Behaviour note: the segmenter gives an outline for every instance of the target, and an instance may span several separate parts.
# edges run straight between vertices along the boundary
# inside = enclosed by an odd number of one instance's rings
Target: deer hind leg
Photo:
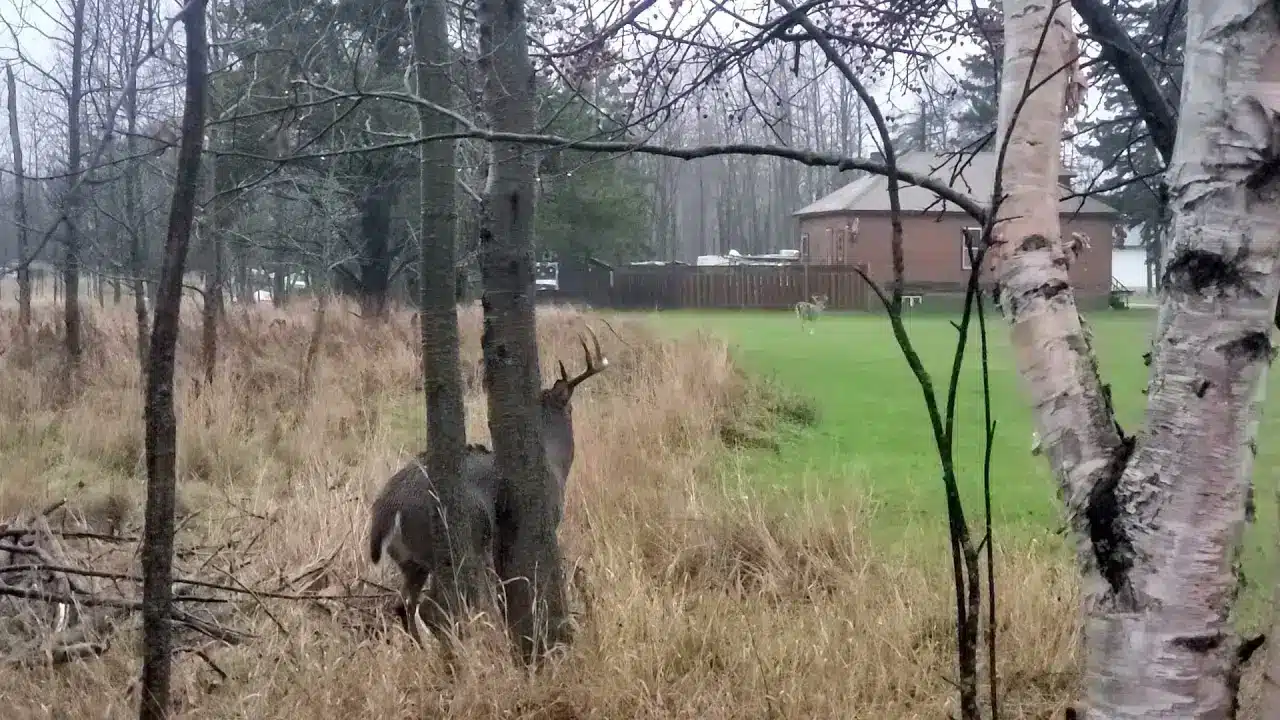
[[[437,573],[433,573],[428,586],[427,596],[420,609],[424,623],[439,642],[446,668],[451,673],[456,672],[459,658],[458,645],[461,640],[461,633],[465,630],[468,610],[475,605],[481,589],[477,584],[480,578],[477,572],[477,563],[467,559],[457,563],[443,563]]]
[[[406,631],[420,646],[423,642],[417,624],[423,587],[428,579],[429,573],[425,568],[417,564],[411,564],[401,568],[404,576],[404,584],[402,593],[404,606],[404,619]]]

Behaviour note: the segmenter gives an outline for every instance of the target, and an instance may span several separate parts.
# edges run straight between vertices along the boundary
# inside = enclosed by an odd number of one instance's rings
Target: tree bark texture
[[[179,154],[148,361],[145,404],[145,440],[148,477],[142,559],[144,579],[143,596],[143,635],[144,649],[139,720],[159,720],[168,717],[172,643],[170,617],[176,483],[176,421],[173,398],[176,342],[178,338],[183,273],[195,214],[195,201],[199,186],[201,153],[204,140],[208,59],[204,0],[190,0],[183,12],[187,58],[186,89]]]
[[[1057,213],[1056,171],[1066,75],[1060,74],[1031,94],[1016,120],[1003,166],[1006,199],[1000,209],[997,273],[1010,319],[1019,369],[1032,398],[1038,426],[1079,540],[1079,554],[1086,582],[1086,713],[1089,718],[1232,718],[1237,713],[1238,643],[1229,620],[1239,586],[1235,569],[1245,517],[1245,497],[1254,456],[1249,437],[1259,409],[1255,400],[1272,352],[1270,336],[1277,294],[1276,261],[1280,251],[1280,175],[1274,172],[1280,141],[1280,22],[1275,4],[1257,0],[1191,0],[1188,6],[1188,42],[1177,139],[1168,176],[1173,221],[1153,352],[1146,424],[1135,440],[1120,433],[1068,284]],[[1006,3],[1006,51],[1000,127],[1006,128],[1036,54],[1033,85],[1073,60],[1068,13],[1034,0]]]
[[[502,485],[499,495],[495,567],[502,581],[507,622],[526,660],[535,661],[548,646],[568,639],[562,569],[557,533],[561,503],[559,486],[548,469],[542,448],[539,407],[540,377],[535,318],[532,234],[534,166],[530,149],[513,143],[493,143],[481,240],[484,323],[482,338],[490,423]],[[476,7],[480,45],[480,62],[484,77],[484,104],[495,131],[528,133],[533,121],[534,76],[527,51],[527,22],[523,0],[481,0]]]
[[[456,214],[454,185],[456,178],[454,141],[438,141],[420,146],[420,196],[421,224],[418,287],[420,298],[421,339],[428,442],[428,473],[434,480],[444,508],[463,507],[462,466],[466,443],[465,413],[459,351],[459,333],[455,295],[455,244]],[[413,41],[418,95],[442,106],[451,106],[450,56],[444,0],[413,0]],[[418,110],[422,136],[442,135],[454,131],[454,124],[447,116],[424,109]],[[466,514],[456,514],[447,525],[459,537],[450,547],[467,548],[472,529],[460,525]],[[484,557],[459,558],[461,575],[467,578],[484,567]],[[453,603],[458,599],[455,593],[445,592],[446,602]],[[447,608],[451,616],[461,608]]]
[[[225,256],[225,239],[223,230],[225,203],[218,191],[228,183],[220,181],[220,172],[224,177],[228,174],[223,163],[219,163],[215,155],[203,160],[205,167],[207,198],[201,223],[208,254],[203,298],[201,343],[205,382],[211,385],[216,375],[218,351],[218,326],[224,312]],[[209,11],[209,35],[215,48],[219,47],[220,39],[216,6]],[[216,128],[208,131],[208,144],[215,150],[221,149],[222,133]],[[211,53],[210,61],[217,67],[223,66],[223,56],[215,49]],[[206,113],[216,118],[213,98],[211,92],[206,100],[209,104]]]
[[[83,97],[85,14],[86,0],[75,0],[73,10],[71,79],[68,100],[68,162],[67,191],[64,197],[64,254],[63,282],[65,292],[64,309],[65,339],[68,358],[67,390],[72,387],[74,369],[79,365],[82,353],[81,330],[81,315],[79,301],[80,239],[78,234],[80,181],[79,174],[82,162],[81,137],[81,108]]]
[[[1089,685],[1090,705],[1100,710],[1134,708],[1131,717],[1225,718],[1235,716],[1239,675],[1235,654],[1238,646],[1229,618],[1240,585],[1235,571],[1254,456],[1251,437],[1260,408],[1259,389],[1272,356],[1271,336],[1277,292],[1276,264],[1280,254],[1280,177],[1273,171],[1280,148],[1280,16],[1274,3],[1257,0],[1195,0],[1188,5],[1188,40],[1178,128],[1168,179],[1173,217],[1161,303],[1165,320],[1155,337],[1146,427],[1117,489],[1117,501],[1130,511],[1116,519],[1117,536],[1130,539],[1134,561],[1127,577],[1131,602],[1091,621],[1089,655],[1102,677]]]
[[[1063,123],[1067,77],[1057,70],[1068,63],[1071,42],[1068,11],[1060,6],[1056,12],[1035,0],[1006,3],[1005,44],[997,150],[1008,132],[1001,177],[1003,194],[992,244],[1002,305],[1009,318],[1018,368],[1031,399],[1044,449],[1056,473],[1079,540],[1078,553],[1094,594],[1102,580],[1097,566],[1087,512],[1093,490],[1115,484],[1116,468],[1124,461],[1125,444],[1113,420],[1109,400],[1099,379],[1097,367],[1069,285],[1056,191],[1060,160],[1058,145]],[[1011,123],[1020,98],[1022,105]]]
[[[19,119],[16,80],[11,65],[6,65],[7,105],[13,163],[15,178],[14,216],[18,241],[18,252],[20,265],[17,271],[17,280],[19,288],[19,323],[24,347],[29,346],[29,335],[32,318],[31,304],[32,298],[31,278],[29,265],[33,258],[29,257],[28,210],[25,191],[26,183]]]

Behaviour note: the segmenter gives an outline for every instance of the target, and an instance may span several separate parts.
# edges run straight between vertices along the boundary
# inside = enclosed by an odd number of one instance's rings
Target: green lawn
[[[883,317],[864,315],[828,315],[821,320],[814,335],[803,333],[790,313],[736,312],[664,312],[651,315],[660,325],[677,331],[703,327],[730,341],[740,362],[748,369],[771,376],[781,384],[812,399],[820,413],[814,427],[784,430],[780,452],[754,451],[738,456],[738,466],[745,481],[790,491],[818,487],[871,502],[875,534],[888,538],[941,531],[944,505],[938,464],[922,395]],[[1063,523],[1047,462],[1030,454],[1031,417],[1013,364],[1006,325],[997,318],[990,327],[992,410],[998,424],[993,459],[993,516],[999,532],[1007,539],[1052,538]],[[1152,311],[1100,312],[1089,316],[1104,376],[1110,384],[1122,424],[1132,433],[1139,428],[1145,405],[1144,387],[1147,371],[1142,359],[1155,318]],[[956,460],[971,521],[977,523],[981,509],[982,399],[975,327],[958,395]],[[1280,437],[1280,419],[1274,411],[1263,422],[1256,476],[1260,523],[1249,532],[1246,563],[1256,587],[1271,575],[1276,489],[1280,476],[1280,445],[1267,439]],[[943,404],[957,335],[949,316],[917,315],[908,321],[909,332],[934,381]],[[1280,373],[1272,373],[1271,398],[1280,394]],[[1249,604],[1265,601],[1265,594],[1251,593]]]

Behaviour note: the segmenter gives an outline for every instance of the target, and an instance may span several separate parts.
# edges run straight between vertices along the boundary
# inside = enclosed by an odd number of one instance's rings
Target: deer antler
[[[587,368],[583,373],[573,378],[569,378],[562,361],[558,361],[561,380],[565,381],[570,391],[587,379],[603,371],[608,365],[608,360],[602,352],[597,336],[588,325],[587,330],[591,337],[595,353],[594,358],[584,338],[579,338],[583,348]]]

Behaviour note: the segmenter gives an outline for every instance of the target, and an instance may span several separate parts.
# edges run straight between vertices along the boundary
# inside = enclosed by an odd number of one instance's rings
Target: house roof
[[[945,182],[955,190],[976,196],[989,195],[996,177],[997,155],[993,152],[960,153],[905,152],[897,159],[900,169],[932,176]],[[797,217],[849,212],[886,212],[890,210],[887,177],[880,175],[867,175],[846,185],[792,214]],[[904,212],[964,212],[953,204],[941,201],[932,191],[913,185],[902,184],[900,188],[901,205]],[[1093,197],[1076,197],[1060,201],[1060,211],[1065,214],[1083,213],[1120,215],[1116,209]],[[1063,187],[1063,195],[1071,192]]]

